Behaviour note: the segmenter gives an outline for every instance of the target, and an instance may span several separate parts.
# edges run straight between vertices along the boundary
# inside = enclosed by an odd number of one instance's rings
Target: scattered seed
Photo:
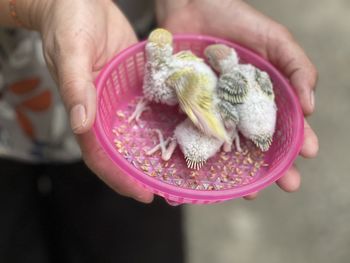
[[[156,177],[157,175],[155,171],[151,172],[149,175],[152,177]]]
[[[243,174],[242,173],[242,170],[237,167],[235,170],[235,172],[239,175]]]
[[[158,167],[156,171],[157,171],[158,174],[161,174],[162,172],[162,167],[160,167],[162,166]]]
[[[195,177],[199,174],[195,171],[191,171],[190,173],[190,177],[194,178]]]
[[[163,174],[162,179],[165,181],[167,181],[169,178],[168,174]]]
[[[229,157],[225,155],[221,155],[220,157],[223,161],[227,161],[229,158]]]
[[[211,172],[209,178],[210,179],[214,179],[216,177],[216,173]]]
[[[116,115],[120,118],[123,119],[125,119],[126,116],[125,115],[122,111],[117,111]]]
[[[148,172],[149,171],[149,167],[145,165],[142,165],[141,168],[144,172]]]

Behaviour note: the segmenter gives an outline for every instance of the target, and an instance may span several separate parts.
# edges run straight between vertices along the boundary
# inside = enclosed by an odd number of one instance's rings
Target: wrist
[[[157,19],[160,24],[165,20],[167,16],[176,10],[177,10],[187,5],[194,0],[179,0],[175,1],[171,0],[157,0],[155,1],[156,7],[156,13]]]
[[[14,21],[17,25],[22,26],[28,29],[35,30],[40,30],[43,18],[45,15],[47,8],[51,3],[51,0],[15,0],[17,1],[12,1],[12,5],[10,5],[10,9],[11,15]]]

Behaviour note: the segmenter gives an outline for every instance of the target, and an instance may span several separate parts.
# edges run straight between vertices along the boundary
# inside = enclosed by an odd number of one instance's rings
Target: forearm
[[[177,23],[175,16],[181,17],[182,20],[189,21],[191,23],[190,27],[196,27],[199,34],[204,28],[206,32],[208,27],[214,21],[216,25],[218,21],[222,21],[227,19],[231,22],[236,17],[238,10],[242,9],[243,5],[245,9],[249,7],[243,0],[222,0],[218,1],[208,0],[180,0],[176,1],[170,0],[156,0],[156,14],[158,23],[162,26],[166,26],[169,21],[169,17],[173,19],[171,22]],[[184,29],[186,31],[187,25]],[[209,23],[207,22],[213,20]]]
[[[13,1],[9,0],[0,0],[0,27],[23,27],[35,30],[39,29],[40,20],[43,12],[49,1],[50,0],[17,0]]]
[[[155,3],[157,19],[160,22],[164,20],[169,14],[171,12],[177,9],[179,9],[189,4],[192,0],[175,0],[177,1],[171,0],[156,0]]]

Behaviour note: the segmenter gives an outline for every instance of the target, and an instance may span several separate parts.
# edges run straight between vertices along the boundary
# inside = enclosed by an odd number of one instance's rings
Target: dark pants
[[[0,160],[0,263],[42,263],[58,262],[60,263],[81,262],[145,263],[149,262],[156,263],[183,263],[182,212],[180,208],[167,205],[162,199],[156,199],[152,205],[145,205],[118,195],[106,186],[81,163],[58,165],[33,165],[4,160]]]

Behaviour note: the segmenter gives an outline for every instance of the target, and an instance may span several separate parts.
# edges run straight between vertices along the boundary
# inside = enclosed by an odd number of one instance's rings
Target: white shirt
[[[0,157],[13,158],[20,160],[39,163],[48,162],[67,162],[79,159],[81,154],[68,123],[68,117],[60,98],[56,84],[51,78],[44,61],[40,37],[38,33],[24,30],[0,28]],[[138,33],[144,33],[149,27],[153,20],[153,1],[119,0],[118,5],[125,10],[129,19]]]

